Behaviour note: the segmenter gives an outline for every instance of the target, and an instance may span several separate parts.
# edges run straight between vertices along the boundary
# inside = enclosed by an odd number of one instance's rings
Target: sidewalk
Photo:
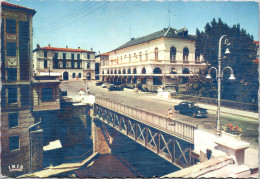
[[[221,107],[221,112],[223,113],[239,115],[240,116],[252,118],[258,120],[258,118],[259,114],[254,112],[238,110],[239,109],[234,109],[225,107]],[[178,104],[181,102],[185,101],[184,100],[174,99],[173,98],[169,99],[162,96],[155,95],[153,96],[148,96],[145,98],[149,98],[155,100],[168,102]],[[203,103],[198,103],[199,106],[206,109],[213,111],[217,111],[217,106],[213,105],[211,105]]]

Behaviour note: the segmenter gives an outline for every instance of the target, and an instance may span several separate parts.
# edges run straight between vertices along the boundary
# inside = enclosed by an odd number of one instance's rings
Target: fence
[[[247,111],[258,112],[258,104],[249,103],[237,102],[238,101],[225,100],[221,99],[221,106],[228,107],[236,109],[245,110]],[[217,99],[211,98],[201,97],[188,95],[178,94],[174,94],[173,93],[172,98],[179,99],[187,100],[191,101],[204,103],[209,104],[217,105]]]
[[[149,112],[129,106],[98,97],[96,97],[96,99],[95,103],[99,105],[107,108],[116,112],[143,123],[152,126],[152,127],[163,131],[164,132],[171,134],[184,140],[193,143],[194,139],[194,130],[197,129],[197,126],[181,121],[174,119],[167,118],[163,116]]]

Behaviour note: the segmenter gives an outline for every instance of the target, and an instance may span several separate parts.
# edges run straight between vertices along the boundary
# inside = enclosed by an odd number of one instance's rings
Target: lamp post
[[[218,97],[217,114],[217,128],[216,135],[220,136],[221,133],[220,128],[220,114],[221,100],[220,102],[221,96],[221,80],[223,76],[224,71],[225,69],[229,69],[231,72],[231,74],[229,78],[230,80],[234,80],[235,78],[233,73],[233,69],[232,68],[228,66],[226,67],[221,71],[221,62],[222,58],[221,53],[221,47],[223,38],[227,36],[225,35],[224,35],[220,37],[219,42],[218,61],[218,69],[214,67],[212,67],[210,68],[206,77],[207,79],[211,79],[210,73],[213,68],[215,70],[217,74],[218,88]],[[225,54],[229,54],[230,53],[228,48],[227,47]],[[229,44],[228,42],[226,38],[225,42],[228,46]]]

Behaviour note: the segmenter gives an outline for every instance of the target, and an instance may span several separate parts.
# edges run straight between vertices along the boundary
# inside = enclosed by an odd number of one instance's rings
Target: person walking
[[[168,111],[168,118],[172,118],[173,116],[173,112],[171,108],[169,108]]]

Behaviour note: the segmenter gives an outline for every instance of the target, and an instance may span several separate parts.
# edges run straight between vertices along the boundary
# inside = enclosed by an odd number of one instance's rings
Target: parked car
[[[105,82],[101,81],[97,81],[95,82],[96,86],[100,86]]]
[[[111,84],[107,87],[109,91],[123,91],[124,90],[124,86],[123,85],[115,84]]]
[[[108,83],[104,83],[100,86],[103,88],[107,88],[110,84]]]
[[[207,109],[206,109],[199,107],[197,103],[195,102],[182,102],[178,105],[175,105],[174,108],[178,113],[183,113],[190,114],[194,117],[207,117]]]

